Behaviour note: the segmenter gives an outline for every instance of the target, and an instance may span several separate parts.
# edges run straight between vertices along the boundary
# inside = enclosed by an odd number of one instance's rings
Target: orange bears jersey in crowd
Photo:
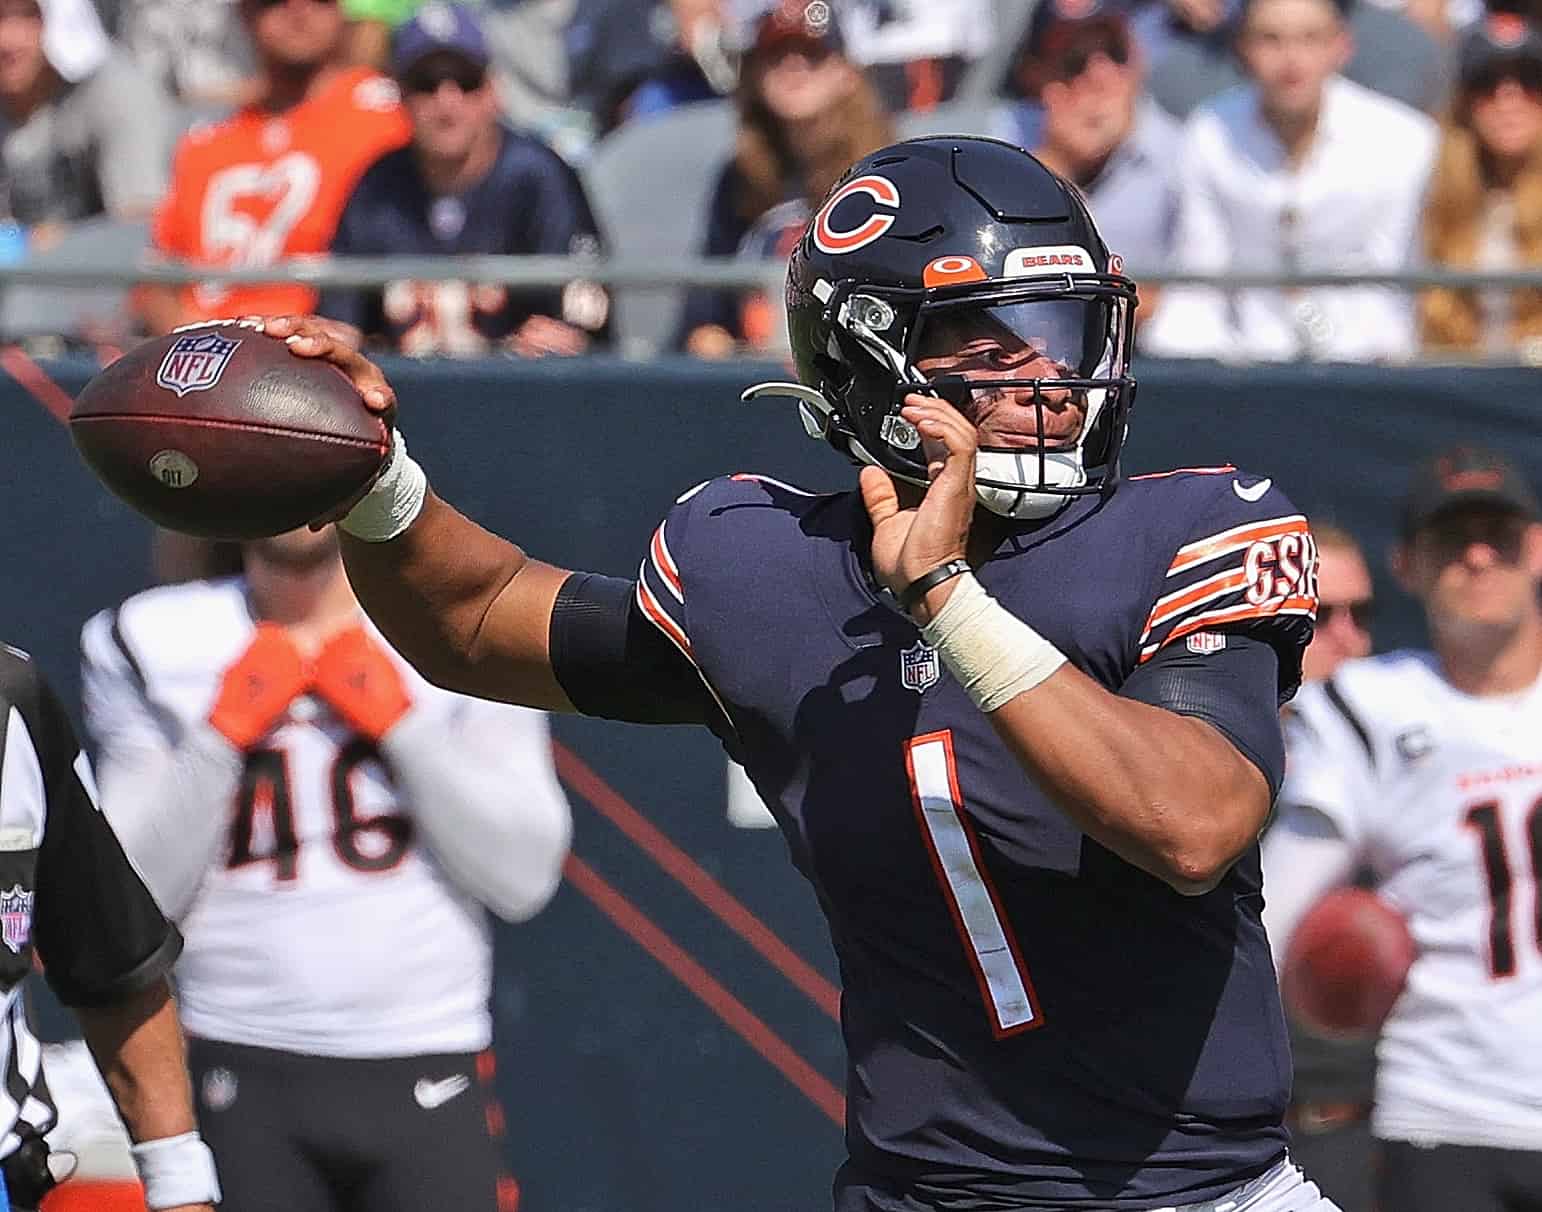
[[[366,68],[344,70],[312,98],[281,114],[249,106],[225,121],[192,131],[177,149],[170,190],[156,217],[153,236],[156,249],[171,257],[226,267],[268,266],[289,257],[326,253],[343,209],[362,173],[380,156],[406,143],[411,131],[394,82]],[[183,292],[185,321],[243,314],[273,314],[313,311],[316,297],[312,288],[293,284],[222,287],[202,283]]]

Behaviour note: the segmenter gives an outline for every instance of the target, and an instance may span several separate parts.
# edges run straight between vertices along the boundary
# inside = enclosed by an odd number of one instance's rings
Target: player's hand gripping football
[[[910,394],[900,414],[920,431],[929,463],[930,484],[918,506],[903,507],[895,481],[883,469],[869,465],[861,470],[860,489],[873,526],[872,563],[876,577],[896,595],[922,575],[953,558],[964,558],[976,501],[974,475],[977,438],[975,428],[956,408],[941,398]],[[937,611],[955,586],[950,580],[928,593],[916,610],[923,620]]]
[[[251,643],[239,659],[225,671],[208,721],[239,751],[249,750],[278,723],[293,701],[308,689],[310,678],[299,650],[282,627],[269,623],[258,623]]]
[[[379,742],[401,719],[411,706],[411,699],[400,671],[383,650],[361,626],[353,626],[333,636],[325,645],[315,661],[313,683],[315,689],[350,727],[372,742]]]
[[[324,360],[344,373],[359,393],[366,407],[381,417],[389,429],[394,423],[397,402],[394,390],[379,367],[358,351],[362,335],[352,325],[314,315],[284,315],[275,317],[253,317],[267,334],[284,341],[294,356]],[[312,521],[309,527],[315,531],[346,516],[352,508],[373,486],[373,481],[329,513]],[[384,470],[387,460],[382,461],[380,470]]]
[[[382,371],[358,350],[359,332],[352,325],[314,315],[285,315],[274,317],[252,317],[267,335],[283,340],[295,356],[323,359],[336,367],[348,377],[370,410],[380,415],[388,425],[393,421],[396,404],[395,393]]]

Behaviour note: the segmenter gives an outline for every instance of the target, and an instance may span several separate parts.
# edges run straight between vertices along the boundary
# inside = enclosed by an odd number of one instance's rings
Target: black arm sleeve
[[[554,675],[574,706],[584,714],[608,719],[646,723],[692,723],[706,725],[721,737],[732,728],[697,668],[642,614],[636,603],[636,585],[633,581],[594,574],[574,573],[563,584],[554,603],[549,632],[550,657]]]
[[[168,973],[183,947],[180,934],[163,916],[83,782],[81,752],[71,724],[51,690],[39,678],[28,725],[34,737],[45,785],[46,815],[38,861],[34,940],[50,986],[66,1006],[110,1005],[150,986]]]
[[[1278,793],[1284,774],[1284,746],[1277,704],[1277,690],[1281,672],[1279,653],[1268,641],[1243,634],[1214,632],[1205,634],[1224,639],[1226,646],[1216,651],[1197,654],[1181,643],[1166,644],[1131,675],[1119,692],[1123,696],[1181,714],[1197,717],[1213,725],[1266,776],[1272,798]]]

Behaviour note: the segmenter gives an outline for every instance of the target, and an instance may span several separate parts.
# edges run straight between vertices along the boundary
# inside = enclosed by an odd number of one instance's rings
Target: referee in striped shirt
[[[22,983],[33,966],[34,946],[54,993],[73,1010],[134,1144],[133,1153],[151,1212],[208,1212],[220,1199],[212,1156],[196,1132],[183,1044],[166,976],[181,948],[181,936],[163,917],[97,806],[90,766],[58,701],[27,654],[0,644],[0,1179],[0,1209],[35,1209],[44,1194],[75,1167],[67,1154],[50,1155],[45,1137],[57,1119],[41,1070],[41,1050],[26,1021]]]

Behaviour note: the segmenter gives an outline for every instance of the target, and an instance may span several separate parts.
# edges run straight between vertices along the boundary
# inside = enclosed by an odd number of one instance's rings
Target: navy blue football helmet
[[[962,408],[973,394],[1012,388],[1030,390],[1038,414],[1038,444],[980,450],[975,478],[980,502],[997,514],[1015,518],[1047,517],[1074,496],[1112,490],[1136,385],[1129,372],[1136,289],[1109,252],[1077,190],[1025,151],[1004,142],[979,137],[930,137],[893,144],[860,160],[834,185],[791,256],[786,287],[789,338],[802,384],[763,384],[746,395],[783,393],[797,397],[806,428],[857,462],[877,464],[898,478],[923,486],[929,482],[919,435],[899,414],[906,393],[938,394]],[[917,365],[959,346],[970,332],[994,333],[1031,353],[1041,376],[1048,360],[1053,378],[929,376]],[[1084,407],[1084,421],[1074,441],[1046,441],[1044,391],[1070,390]]]

